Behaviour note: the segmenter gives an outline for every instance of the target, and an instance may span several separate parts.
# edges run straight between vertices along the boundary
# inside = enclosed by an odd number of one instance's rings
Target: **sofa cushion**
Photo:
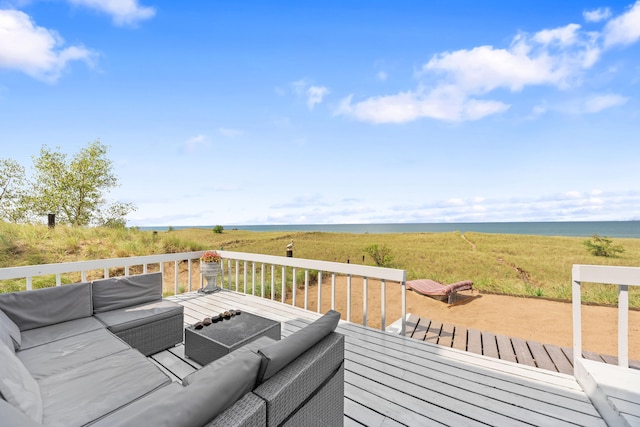
[[[31,348],[69,337],[100,329],[105,329],[105,325],[93,317],[85,317],[35,329],[22,332],[22,342],[20,348],[22,350]]]
[[[218,360],[207,366],[215,365],[215,369],[210,370],[211,376],[207,378],[201,378],[184,387],[172,385],[159,390],[117,411],[102,419],[96,426],[136,426],[141,425],[175,427],[201,426],[206,424],[232,405],[252,390],[260,367],[260,358],[253,352],[242,352],[233,358],[226,359],[224,363],[215,364]]]
[[[0,420],[2,420],[2,425],[10,426],[15,427],[42,427],[40,423],[37,423],[21,411],[15,407],[4,400],[0,398]]]
[[[262,357],[262,362],[258,382],[261,383],[274,375],[288,364],[329,334],[334,331],[340,319],[340,313],[330,309],[326,314],[309,325],[301,329],[281,340],[260,349],[258,352]]]
[[[36,347],[18,352],[17,356],[31,374],[36,380],[68,370],[84,364],[90,364],[96,360],[130,348],[127,344],[104,328],[59,340]]]
[[[142,304],[159,300],[162,298],[162,273],[158,272],[138,275],[118,277],[97,280],[92,282],[93,292],[93,307],[94,313],[100,313],[104,312]]]
[[[0,345],[0,392],[6,401],[23,412],[35,421],[41,424],[43,417],[43,404],[39,385],[12,351],[4,345]]]
[[[0,342],[4,342],[9,348],[14,350],[20,348],[21,342],[21,334],[20,330],[16,324],[0,309]]]
[[[95,313],[95,317],[107,326],[112,333],[116,333],[139,326],[145,325],[156,321],[183,314],[184,307],[174,302],[166,300],[157,300],[153,302],[114,310],[106,312]]]
[[[23,331],[85,317],[92,316],[91,289],[90,283],[77,283],[73,284],[35,290],[0,294],[0,309]]]
[[[43,425],[55,426],[83,425],[99,418],[169,383],[170,379],[152,362],[148,360],[138,351],[130,349],[107,356],[90,363],[38,380],[43,398]]]

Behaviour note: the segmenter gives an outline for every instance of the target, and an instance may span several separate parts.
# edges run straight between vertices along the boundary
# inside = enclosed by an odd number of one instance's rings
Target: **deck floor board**
[[[435,338],[440,344],[423,341],[341,321],[337,331],[345,335],[345,426],[365,425],[387,427],[426,425],[475,426],[488,425],[583,425],[604,426],[603,421],[573,377],[558,373],[492,358],[482,355],[482,335],[478,332],[475,336],[480,347],[480,355],[467,350],[473,348],[474,331],[415,317],[412,326],[407,327],[408,335],[440,333]],[[282,322],[281,329],[283,338],[304,327],[320,316],[316,313],[265,299],[227,291],[223,291],[208,295],[189,294],[173,299],[185,307],[185,323],[190,324],[226,309],[237,308]],[[184,356],[184,346],[180,345],[160,355],[154,355],[157,364],[168,363],[166,369],[175,371],[178,378],[200,367]],[[460,337],[466,338],[463,350],[460,342]]]

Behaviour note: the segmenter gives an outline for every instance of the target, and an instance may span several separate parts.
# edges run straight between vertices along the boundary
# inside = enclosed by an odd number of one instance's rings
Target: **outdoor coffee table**
[[[196,329],[193,325],[185,328],[185,355],[200,364],[205,365],[252,341],[264,336],[277,340],[281,338],[281,327],[279,322],[246,312],[211,324],[200,329]]]

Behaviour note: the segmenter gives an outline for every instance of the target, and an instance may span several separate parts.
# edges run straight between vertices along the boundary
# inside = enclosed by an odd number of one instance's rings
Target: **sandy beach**
[[[407,312],[431,319],[503,335],[537,341],[541,343],[572,347],[572,314],[571,303],[540,299],[487,294],[467,291],[459,293],[473,297],[463,303],[451,306],[444,302],[407,291]],[[584,305],[582,309],[583,331],[583,348],[590,351],[617,356],[617,308]],[[381,286],[379,281],[369,280],[367,290],[369,302],[367,316],[367,326],[380,327],[381,319]],[[387,326],[401,317],[401,296],[400,287],[396,284],[386,284]],[[364,290],[362,278],[353,278],[351,293],[351,322],[362,323],[363,303],[362,297]],[[640,312],[632,310],[629,314],[629,327],[631,339],[629,343],[629,358],[640,361],[640,341],[636,339],[640,334]],[[343,277],[336,277],[336,308],[345,320],[347,311],[346,300],[347,279]],[[331,286],[330,279],[323,279],[321,312],[331,309]],[[309,287],[308,308],[313,310],[317,307],[318,289],[315,285]],[[296,306],[302,307],[304,303],[304,291],[299,289],[297,295]]]

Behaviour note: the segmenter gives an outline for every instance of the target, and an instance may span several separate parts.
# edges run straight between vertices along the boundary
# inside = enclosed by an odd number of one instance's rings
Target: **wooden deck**
[[[471,426],[487,425],[532,426],[602,426],[606,425],[590,401],[572,376],[531,367],[385,332],[341,321],[337,331],[346,336],[345,362],[345,426],[417,426],[430,425]],[[193,323],[222,310],[237,308],[282,322],[282,337],[286,336],[308,324],[319,316],[315,313],[264,299],[228,291],[204,296],[192,293],[170,298],[185,306],[185,323]],[[151,357],[177,381],[200,367],[192,361],[184,358],[184,347],[180,345]]]
[[[423,341],[467,351],[491,357],[567,374],[573,376],[573,348],[540,343],[533,341],[493,334],[489,332],[470,329],[419,317],[408,313],[407,320],[406,336]],[[614,356],[604,355],[592,352],[583,351],[583,357],[590,360],[616,365],[618,364],[618,358]],[[633,368],[640,369],[640,362],[631,360],[628,365]]]

